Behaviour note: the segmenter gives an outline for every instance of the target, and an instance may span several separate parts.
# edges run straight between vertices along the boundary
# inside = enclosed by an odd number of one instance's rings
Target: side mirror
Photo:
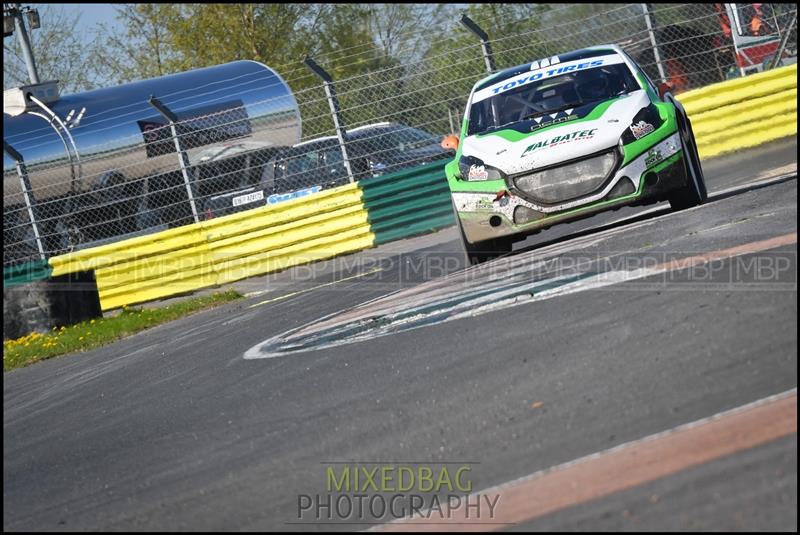
[[[667,82],[662,82],[658,87],[658,91],[659,95],[663,101],[666,94],[673,91],[673,87],[671,83]]]
[[[446,150],[457,150],[459,143],[459,139],[457,135],[451,134],[452,135],[445,136],[441,143],[441,147]]]

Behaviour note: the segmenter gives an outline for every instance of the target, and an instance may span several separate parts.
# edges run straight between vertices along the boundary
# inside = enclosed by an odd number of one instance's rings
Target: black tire
[[[465,251],[468,265],[473,266],[477,265],[511,252],[513,248],[513,240],[509,238],[497,238],[474,243],[470,243],[467,239],[462,226],[457,212],[454,205],[453,208],[454,215]]]
[[[708,197],[707,189],[698,151],[697,146],[690,119],[686,116],[687,139],[690,145],[689,149],[691,158],[698,178],[698,184],[701,198],[703,203],[707,201]]]
[[[695,207],[707,201],[707,190],[690,122],[685,116],[678,115],[679,134],[683,156],[684,167],[687,179],[686,185],[678,190],[670,194],[669,201],[672,209],[676,211]]]

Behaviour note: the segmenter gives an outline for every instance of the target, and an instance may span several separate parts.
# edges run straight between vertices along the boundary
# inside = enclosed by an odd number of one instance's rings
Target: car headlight
[[[653,103],[641,109],[633,119],[629,128],[623,133],[622,142],[627,144],[642,138],[658,129],[663,123],[657,108]]]
[[[568,164],[526,174],[521,175],[514,178],[514,183],[517,189],[534,199],[547,204],[552,204],[584,196],[596,190],[602,185],[613,170],[617,159],[613,150],[593,157]]]
[[[462,156],[459,161],[459,167],[460,175],[463,180],[472,181],[500,180],[504,179],[502,172],[495,168],[484,164],[484,162],[478,158],[471,156]]]

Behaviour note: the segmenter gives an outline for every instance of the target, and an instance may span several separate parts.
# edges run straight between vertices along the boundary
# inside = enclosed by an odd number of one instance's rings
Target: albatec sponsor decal
[[[595,129],[577,131],[567,134],[552,137],[535,143],[526,148],[521,157],[526,156],[541,149],[548,147],[552,147],[578,140],[584,140],[593,138],[598,128],[593,128]]]

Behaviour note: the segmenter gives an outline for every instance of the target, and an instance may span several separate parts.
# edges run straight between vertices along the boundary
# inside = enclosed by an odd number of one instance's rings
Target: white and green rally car
[[[663,87],[661,95],[641,68],[618,46],[606,45],[579,50],[504,70],[476,83],[470,95],[457,145],[456,158],[445,167],[457,220],[470,263],[476,264],[510,251],[513,242],[553,225],[621,206],[669,200],[673,209],[689,208],[705,201],[707,193],[691,125],[682,105]]]

